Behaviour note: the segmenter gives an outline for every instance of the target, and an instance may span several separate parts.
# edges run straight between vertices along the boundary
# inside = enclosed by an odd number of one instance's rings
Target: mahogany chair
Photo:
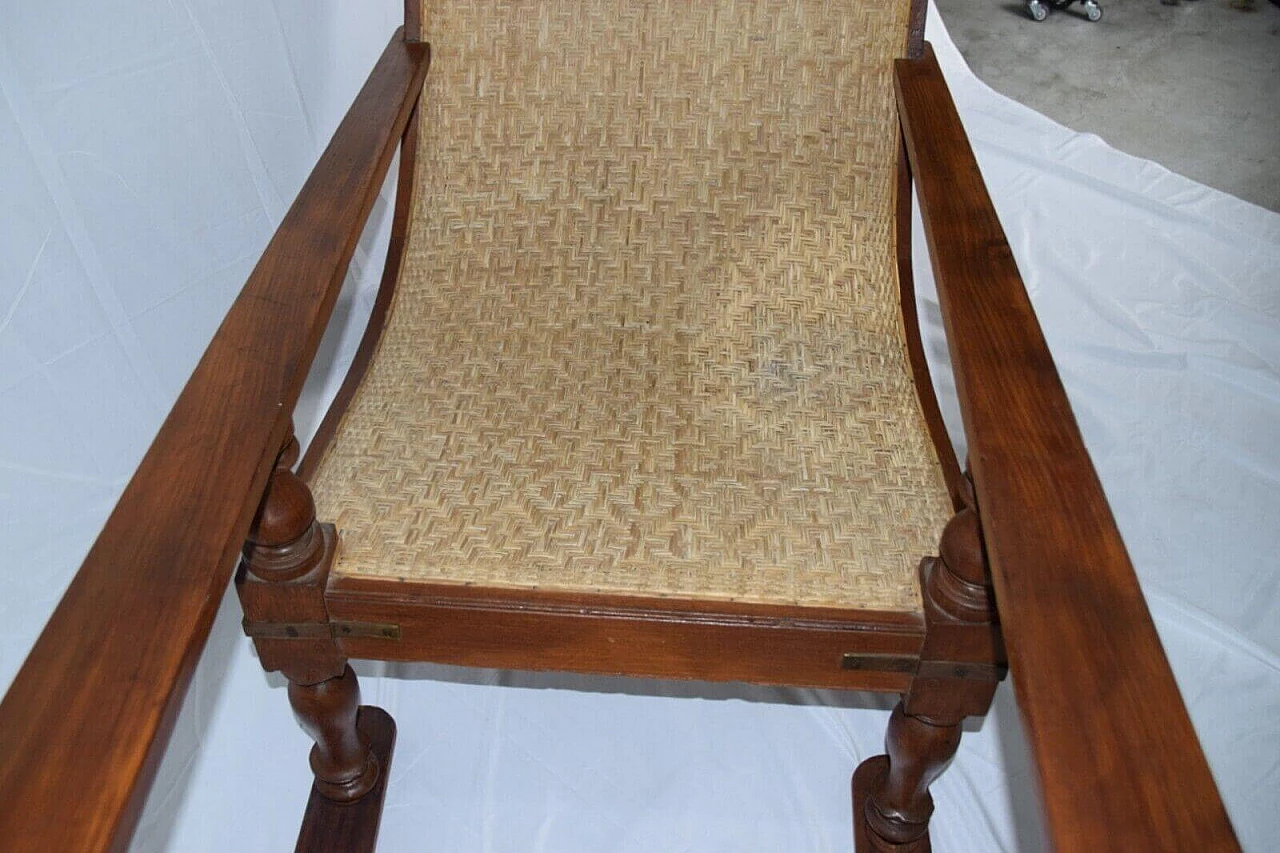
[[[299,849],[373,849],[395,730],[382,710],[361,706],[350,658],[871,690],[899,694],[882,755],[853,774],[853,829],[857,850],[927,851],[931,785],[957,751],[963,718],[985,714],[1006,668],[1011,669],[1058,850],[1238,850],[1049,353],[923,29],[923,2],[801,0],[454,2],[431,7],[432,72],[417,0],[261,260],[0,709],[0,835],[23,849],[99,850],[126,843],[236,553],[244,626],[266,668],[284,673],[295,714],[312,737],[315,781]],[[397,144],[401,152],[391,248],[373,316],[347,380],[302,460],[291,414],[369,210]],[[925,218],[970,450],[969,471],[959,466],[942,424],[917,329],[909,249],[912,186]]]

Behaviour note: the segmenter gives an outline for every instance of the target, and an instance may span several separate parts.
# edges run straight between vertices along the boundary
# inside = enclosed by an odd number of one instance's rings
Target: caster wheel
[[[1087,17],[1090,22],[1097,22],[1103,17],[1103,9],[1096,2],[1086,2],[1084,6]]]
[[[1027,4],[1027,10],[1031,18],[1037,22],[1042,22],[1048,17],[1048,7],[1040,0],[1030,0]]]

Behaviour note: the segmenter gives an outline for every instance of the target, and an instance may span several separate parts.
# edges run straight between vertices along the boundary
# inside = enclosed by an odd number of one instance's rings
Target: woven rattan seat
[[[898,142],[890,63],[906,40],[908,4],[878,0],[719,0],[705,3],[515,2],[440,3],[430,26],[433,57],[425,98],[415,209],[404,268],[377,356],[313,479],[319,514],[342,532],[337,574],[489,586],[918,611],[917,564],[932,552],[953,510],[922,414],[904,348],[892,229]]]

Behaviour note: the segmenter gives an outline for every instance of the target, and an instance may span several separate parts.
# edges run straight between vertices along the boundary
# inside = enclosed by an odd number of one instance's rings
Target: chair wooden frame
[[[929,786],[955,753],[962,717],[984,714],[1008,662],[1038,772],[1051,837],[1058,851],[1239,849],[945,82],[923,38],[923,3],[915,2],[910,43],[895,72],[904,149],[899,168],[898,248],[908,346],[921,399],[957,511],[934,558],[920,566],[925,616],[581,594],[511,594],[328,577],[335,532],[317,521],[306,483],[371,360],[403,259],[428,46],[420,41],[419,3],[408,0],[405,26],[393,38],[230,312],[0,707],[0,837],[17,850],[106,850],[126,847],[232,567],[244,551],[236,582],[263,665],[285,673],[294,710],[317,743],[311,762],[317,776],[299,849],[373,849],[394,730],[387,716],[362,708],[347,658],[444,662],[464,665],[802,685],[900,693],[883,756],[865,763],[854,776],[854,828],[859,850],[928,850]],[[397,146],[401,149],[398,195],[383,286],[351,372],[300,467],[290,417],[341,286],[352,253]],[[944,432],[915,326],[909,243],[910,187],[920,198],[970,449],[970,471],[962,474]],[[1099,704],[1100,685],[1124,684]]]

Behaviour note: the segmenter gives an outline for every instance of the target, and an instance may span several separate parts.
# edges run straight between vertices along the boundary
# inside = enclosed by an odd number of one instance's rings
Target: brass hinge
[[[400,640],[401,630],[399,624],[366,622],[343,620],[312,623],[254,622],[246,619],[242,623],[244,633],[251,638],[286,639],[321,639],[366,638]]]
[[[868,653],[870,654],[847,653],[842,656],[841,667],[846,670],[883,672],[909,674],[917,677],[986,680],[986,681],[1003,679],[1008,666],[974,662],[923,660],[907,655]]]

